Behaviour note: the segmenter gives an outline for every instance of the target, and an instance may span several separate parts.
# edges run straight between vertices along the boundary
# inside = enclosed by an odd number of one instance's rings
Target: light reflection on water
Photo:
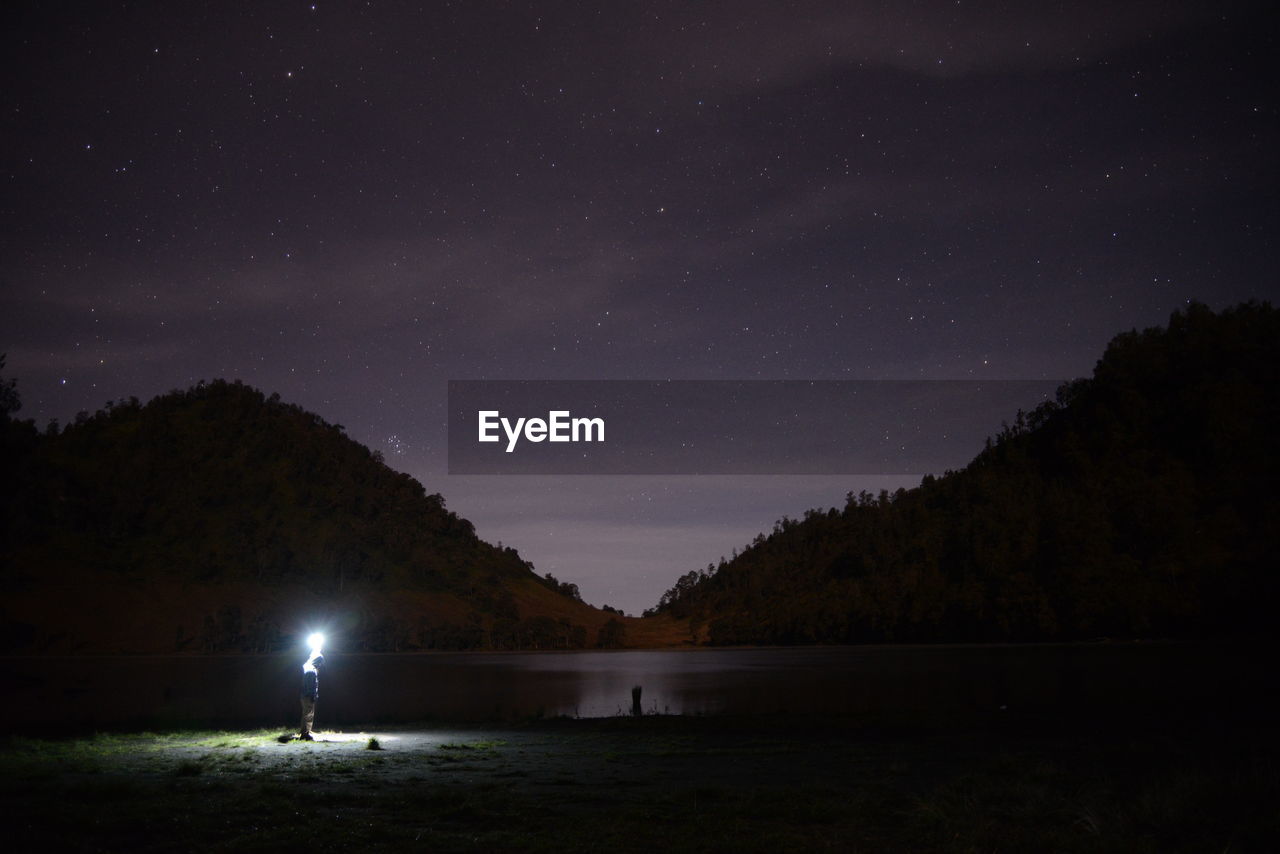
[[[550,652],[544,653],[328,654],[317,718],[333,724],[441,719],[463,721],[555,716],[598,717],[630,713],[633,686],[641,686],[643,712],[680,715],[794,712],[829,714],[931,710],[1151,707],[1206,701],[1239,685],[1247,664],[1238,649],[1209,644],[1127,644],[1004,646],[900,646],[709,650]],[[234,724],[288,722],[296,715],[300,656],[267,656],[184,656],[0,659],[0,678],[9,694],[0,716],[3,725],[60,724],[128,725],[198,723]]]

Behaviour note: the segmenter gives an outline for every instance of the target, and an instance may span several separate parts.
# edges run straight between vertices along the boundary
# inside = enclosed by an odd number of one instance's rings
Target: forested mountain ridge
[[[598,635],[612,617],[582,603],[548,576],[540,579],[513,549],[495,547],[477,538],[470,523],[447,510],[444,501],[318,416],[237,382],[214,381],[158,397],[144,406],[135,400],[115,402],[93,416],[83,413],[68,428],[37,432],[34,423],[3,419],[4,467],[10,474],[4,502],[3,647],[22,651],[267,651],[287,642],[307,623],[325,621],[348,648],[371,650],[487,648],[572,648],[620,641],[616,627]]]
[[[1280,314],[1268,304],[1248,303],[1217,314],[1197,303],[1173,315],[1167,328],[1125,333],[1113,339],[1091,377],[1062,386],[1057,401],[1018,415],[968,466],[893,495],[849,495],[846,506],[783,520],[730,561],[684,576],[654,611],[690,621],[699,639],[715,644],[1045,640],[1108,637],[1193,637],[1275,633],[1280,505],[1280,404]]]

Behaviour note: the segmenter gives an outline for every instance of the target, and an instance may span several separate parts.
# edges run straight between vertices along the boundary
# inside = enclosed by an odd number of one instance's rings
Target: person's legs
[[[303,696],[301,700],[302,711],[300,736],[305,739],[310,738],[314,719],[316,702],[314,698]]]

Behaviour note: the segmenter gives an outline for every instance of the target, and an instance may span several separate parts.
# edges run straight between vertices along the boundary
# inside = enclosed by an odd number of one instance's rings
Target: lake
[[[893,646],[501,653],[327,654],[316,726],[436,720],[471,721],[563,716],[598,717],[630,713],[633,686],[640,685],[644,713],[691,715],[784,713],[849,714],[925,711],[957,713],[1000,709],[1095,712],[1206,709],[1258,693],[1248,687],[1259,671],[1246,646],[1220,644],[1101,643],[1091,644]],[[296,718],[301,656],[0,657],[0,677],[6,694],[0,720],[6,728],[291,725]]]

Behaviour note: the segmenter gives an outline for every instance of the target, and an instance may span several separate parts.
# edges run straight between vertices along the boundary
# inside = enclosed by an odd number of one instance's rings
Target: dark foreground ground
[[[449,725],[320,733],[317,742],[282,741],[283,730],[100,735],[57,739],[8,738],[0,751],[7,850],[164,851],[170,850],[671,851],[1280,851],[1280,776],[1276,738],[1259,715],[1245,720],[1166,718],[1085,722],[1001,711],[965,720],[770,717],[700,718],[656,716],[461,727]]]

